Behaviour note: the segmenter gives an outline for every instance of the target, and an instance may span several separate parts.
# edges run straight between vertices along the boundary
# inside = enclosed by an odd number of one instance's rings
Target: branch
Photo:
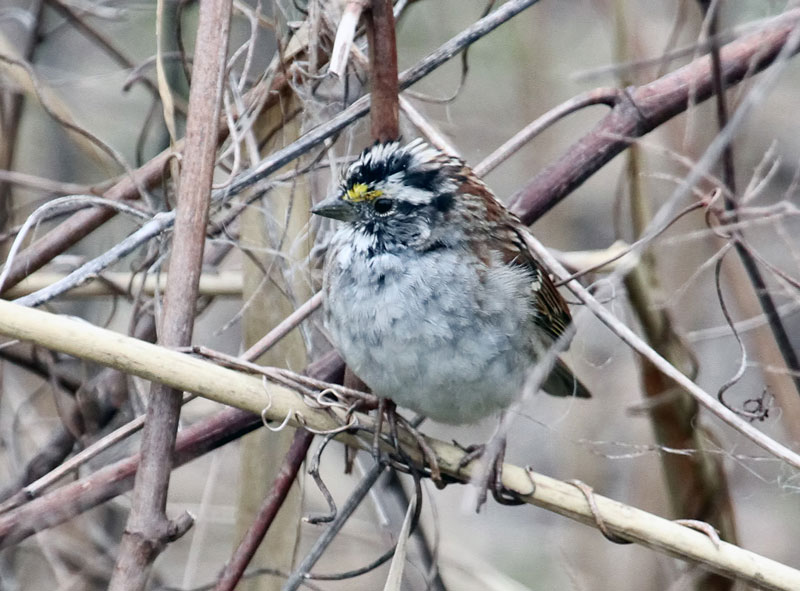
[[[767,319],[776,345],[792,378],[796,392],[800,395],[800,361],[764,279],[754,258],[745,245],[744,234],[741,229],[733,228],[731,232],[731,239],[749,279],[754,292]],[[711,43],[711,58],[713,87],[716,98],[717,121],[721,132],[727,127],[729,122],[728,108],[722,81],[722,66],[718,41],[716,37],[720,10],[719,3],[707,4],[701,1],[701,6],[710,20],[709,27],[709,35]],[[723,178],[729,192],[724,195],[724,204],[731,217],[730,222],[735,225],[739,222],[733,146],[730,140],[724,147],[722,155]],[[713,10],[712,14],[708,15],[708,10]]]
[[[211,187],[216,158],[217,134],[230,25],[231,3],[227,0],[209,0],[200,6],[193,77],[190,96],[184,156],[181,170],[170,268],[181,272],[170,273],[166,291],[163,320],[158,342],[166,346],[184,346],[191,343],[199,279],[208,222]],[[145,588],[153,563],[167,543],[179,537],[191,525],[193,518],[187,513],[173,523],[167,518],[165,510],[183,391],[158,384],[152,384],[141,444],[141,466],[137,473],[131,512],[120,546],[117,561],[109,587],[113,591],[127,591]]]
[[[539,0],[510,0],[495,11],[475,23],[452,38],[412,67],[401,73],[399,77],[399,89],[404,90],[412,85],[475,42],[538,1]],[[314,146],[337,133],[366,114],[369,109],[369,97],[365,96],[353,103],[349,108],[308,132],[297,141],[283,149],[275,152],[254,169],[244,173],[234,181],[229,189],[229,193],[236,193],[266,177],[304,153]]]
[[[704,56],[677,70],[643,86],[629,88],[625,93],[628,100],[621,101],[598,123],[592,131],[570,147],[560,158],[537,175],[512,198],[513,209],[526,224],[531,224],[578,187],[595,172],[629,146],[635,138],[641,137],[688,108],[711,97],[714,89],[711,57]],[[800,19],[800,9],[788,10],[784,17],[772,22],[762,30],[725,45],[720,51],[722,85],[729,87],[741,81],[747,76],[760,72],[775,62],[788,42]],[[694,183],[691,174],[686,184],[691,187]],[[797,51],[797,47],[790,47],[792,55]]]
[[[633,349],[653,363],[663,374],[692,395],[701,404],[724,422],[745,436],[758,446],[796,468],[800,468],[800,455],[794,452],[756,429],[704,390],[665,359],[602,305],[576,279],[565,281],[566,286],[615,334]],[[558,279],[567,279],[569,274],[536,238],[529,234],[525,238],[528,246]]]
[[[291,425],[322,431],[341,429],[341,418],[334,409],[318,409],[307,406],[296,392],[207,362],[65,317],[0,301],[0,333],[102,364],[261,415],[268,420],[281,422],[289,416]],[[716,543],[703,533],[597,495],[589,502],[583,492],[573,485],[506,463],[503,473],[503,485],[520,495],[522,500],[587,524],[597,526],[593,505],[602,518],[601,523],[613,534],[668,554],[699,563],[716,572],[743,580],[760,588],[793,591],[800,588],[800,572],[789,567],[725,542]],[[52,505],[49,512],[41,511],[46,499],[61,493],[63,487],[0,518],[0,547],[16,542],[61,519],[59,512],[74,514],[81,507]],[[459,465],[465,453],[461,448],[427,437],[443,473],[467,483],[481,468],[474,462],[460,470]],[[404,452],[416,462],[422,461],[416,441],[401,433]],[[776,443],[772,451],[795,467],[800,467],[800,457]],[[365,441],[345,432],[336,437],[345,443],[367,449],[371,447],[371,436]],[[97,493],[81,481],[69,487],[76,486],[89,496]],[[367,427],[374,426],[371,418],[358,414],[357,421]],[[678,376],[669,375],[682,385],[687,378],[672,368]],[[656,354],[640,341],[637,345],[650,355]],[[25,523],[20,522],[20,514],[26,515]]]
[[[90,281],[71,290],[64,292],[63,296],[74,298],[112,296],[130,294],[132,289],[140,289],[142,294],[153,297],[156,293],[163,293],[168,281],[169,273],[151,274],[144,275],[127,272],[107,272],[94,277]],[[198,294],[202,296],[229,297],[242,297],[242,273],[237,271],[205,272],[199,277]],[[12,288],[4,292],[3,296],[8,299],[16,299],[49,287],[65,278],[66,273],[39,271],[29,276]]]
[[[26,503],[11,511],[0,515],[0,547],[12,546],[42,530],[61,524],[86,511],[130,490],[140,463],[140,456],[136,454],[101,468],[88,476],[65,485]],[[177,438],[173,460],[173,467],[178,467],[262,426],[261,418],[255,414],[237,409],[229,408],[182,430]]]
[[[230,591],[237,585],[276,516],[291,488],[315,435],[299,428],[295,433],[294,439],[277,476],[271,487],[270,492],[264,500],[254,521],[229,562],[225,566],[216,583],[215,591]]]
[[[370,61],[372,106],[371,111],[371,132],[373,140],[383,142],[395,140],[399,138],[398,70],[395,26],[391,0],[372,0],[370,9],[366,14]]]
[[[35,271],[89,234],[116,214],[116,210],[106,207],[99,207],[81,211],[73,215],[19,254],[13,261],[3,285],[3,289],[7,289],[15,285],[29,274]],[[137,183],[148,189],[154,187],[161,180],[165,166],[172,154],[171,149],[163,152],[135,171],[136,182],[128,174],[102,195],[104,198],[114,200],[138,199]]]

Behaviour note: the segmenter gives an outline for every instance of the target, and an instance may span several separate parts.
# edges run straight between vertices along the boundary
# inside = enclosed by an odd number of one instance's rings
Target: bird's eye
[[[374,201],[373,207],[378,214],[383,214],[387,213],[392,209],[393,205],[393,201],[388,198],[379,198]]]

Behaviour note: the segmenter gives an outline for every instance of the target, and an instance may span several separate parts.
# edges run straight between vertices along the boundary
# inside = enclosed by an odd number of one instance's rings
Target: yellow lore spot
[[[355,183],[346,193],[345,199],[352,202],[370,201],[378,197],[383,193],[379,190],[374,190],[370,191],[368,185],[361,183]]]

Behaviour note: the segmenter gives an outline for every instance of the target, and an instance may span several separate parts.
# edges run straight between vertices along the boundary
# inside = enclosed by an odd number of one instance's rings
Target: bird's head
[[[313,213],[348,223],[384,249],[405,248],[426,249],[442,240],[445,236],[451,212],[460,198],[460,191],[466,180],[463,161],[443,153],[420,140],[415,140],[404,146],[398,142],[378,143],[366,149],[345,171],[335,193],[314,207]]]

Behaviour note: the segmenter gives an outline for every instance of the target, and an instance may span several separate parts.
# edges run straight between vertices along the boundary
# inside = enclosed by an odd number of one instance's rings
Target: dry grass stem
[[[142,276],[125,272],[105,272],[95,277],[91,278],[85,283],[63,293],[63,297],[76,298],[123,295],[129,294],[132,288],[140,290],[143,295],[151,296],[163,292],[168,280],[168,273]],[[242,274],[233,270],[217,273],[204,273],[199,278],[198,293],[202,296],[227,297],[242,297]],[[63,273],[40,271],[27,277],[20,283],[4,292],[4,296],[9,299],[16,299],[49,288],[67,276]]]

